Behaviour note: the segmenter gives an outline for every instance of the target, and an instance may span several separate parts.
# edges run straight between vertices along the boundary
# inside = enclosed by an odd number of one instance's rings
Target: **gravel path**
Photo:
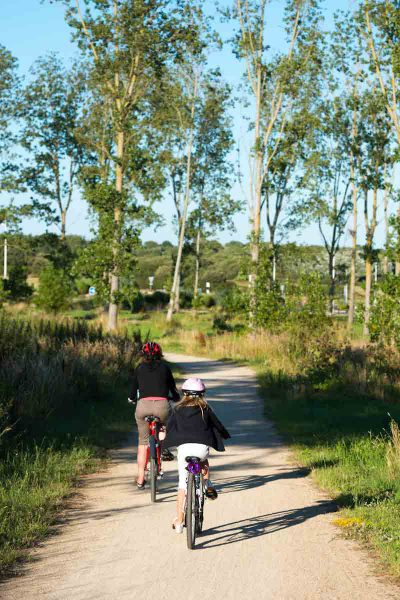
[[[213,479],[220,493],[219,500],[205,504],[205,530],[194,551],[187,550],[185,536],[175,535],[170,526],[175,507],[176,462],[167,463],[159,501],[155,506],[150,504],[148,491],[138,492],[134,485],[134,439],[125,447],[115,452],[111,469],[88,477],[82,495],[53,536],[32,553],[32,560],[23,570],[21,577],[11,579],[0,587],[0,597],[4,600],[167,600],[209,600],[215,598],[225,600],[386,600],[400,597],[399,590],[377,576],[367,554],[354,543],[340,538],[339,530],[332,524],[335,508],[329,500],[315,488],[302,470],[291,464],[288,453],[262,415],[262,405],[257,396],[254,373],[249,369],[200,358],[170,354],[168,358],[181,365],[185,373],[203,378],[207,384],[209,401],[233,436],[225,453],[213,453],[211,460]]]

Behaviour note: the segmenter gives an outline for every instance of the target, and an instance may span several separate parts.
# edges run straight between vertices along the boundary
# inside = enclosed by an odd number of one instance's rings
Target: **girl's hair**
[[[203,415],[205,413],[203,412],[208,406],[207,402],[203,394],[196,394],[196,395],[188,393],[183,392],[183,397],[176,405],[177,409],[184,407],[199,407]]]

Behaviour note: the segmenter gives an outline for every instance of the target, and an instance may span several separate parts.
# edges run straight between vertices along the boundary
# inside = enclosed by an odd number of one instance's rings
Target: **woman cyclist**
[[[148,342],[141,348],[142,363],[135,369],[129,401],[134,402],[138,399],[135,414],[139,436],[137,458],[137,489],[144,489],[145,469],[149,432],[148,424],[144,418],[152,415],[158,417],[163,425],[167,422],[169,411],[168,397],[170,393],[174,402],[180,399],[172,372],[168,365],[162,360],[163,356],[161,346],[154,342]],[[173,456],[168,450],[166,455],[163,451],[163,458],[171,460]]]
[[[164,444],[165,448],[178,446],[178,460],[179,480],[177,502],[177,514],[173,522],[173,527],[177,533],[182,533],[184,520],[184,506],[187,481],[186,456],[196,456],[202,461],[203,473],[206,489],[206,497],[215,500],[218,495],[210,480],[208,457],[210,446],[218,451],[225,451],[223,439],[229,439],[230,435],[209,406],[205,398],[205,386],[201,379],[195,378],[190,378],[182,385],[183,398],[175,407],[167,423],[167,434]]]

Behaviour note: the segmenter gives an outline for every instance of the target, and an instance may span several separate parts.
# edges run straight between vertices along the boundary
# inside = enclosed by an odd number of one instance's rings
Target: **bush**
[[[9,293],[9,299],[16,301],[19,300],[27,300],[33,295],[33,289],[27,282],[28,269],[25,266],[17,264],[10,268],[9,279],[4,281],[4,290]]]
[[[39,287],[36,298],[36,303],[39,308],[49,312],[56,313],[69,307],[72,299],[72,284],[71,280],[64,271],[56,269],[52,264],[43,270],[41,274]]]
[[[248,295],[247,291],[244,291],[235,286],[227,290],[221,297],[220,305],[223,310],[229,317],[233,317],[243,315],[248,311]]]
[[[194,298],[192,303],[192,307],[197,309],[202,308],[210,308],[216,305],[216,300],[214,296],[210,294],[201,294]]]
[[[76,279],[74,283],[75,287],[76,290],[79,295],[83,295],[88,293],[89,287],[90,287],[92,283],[90,279],[88,278],[81,277]]]
[[[400,277],[395,275],[386,275],[379,286],[371,312],[369,326],[369,330],[372,341],[377,341],[388,345],[395,344],[400,350]]]
[[[146,307],[157,309],[159,310],[163,308],[168,304],[170,299],[170,295],[166,292],[161,291],[157,290],[151,294],[145,295],[144,300]]]
[[[124,290],[123,295],[124,298],[122,304],[123,308],[128,309],[133,313],[141,312],[144,308],[144,297],[138,288],[131,288],[128,290]]]
[[[232,327],[228,322],[227,316],[223,314],[219,314],[214,317],[213,322],[213,330],[214,330],[218,333],[222,333],[234,331]]]
[[[189,291],[183,290],[182,290],[180,294],[180,308],[185,309],[191,308],[192,307],[193,299],[193,293]]]
[[[9,295],[9,291],[8,293],[4,288],[4,280],[0,280],[0,309],[6,301]]]
[[[261,284],[257,284],[256,288],[257,302],[255,314],[257,325],[267,330],[275,332],[280,331],[287,318],[287,310],[284,298],[282,296],[279,287],[273,284],[269,289],[264,288]]]

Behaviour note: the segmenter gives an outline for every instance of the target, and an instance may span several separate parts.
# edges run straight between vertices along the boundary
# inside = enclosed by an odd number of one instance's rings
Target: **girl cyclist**
[[[139,396],[135,413],[139,436],[137,458],[137,487],[142,490],[145,485],[144,481],[145,477],[144,472],[145,468],[149,433],[148,423],[144,419],[152,415],[158,417],[162,423],[166,424],[169,414],[169,408],[168,397],[170,393],[174,402],[180,399],[172,372],[168,365],[162,360],[163,356],[161,346],[154,342],[148,342],[141,348],[142,363],[135,369],[129,401],[135,402]],[[163,451],[163,458],[170,461],[173,457],[169,451],[166,456]]]
[[[165,448],[178,446],[178,459],[179,481],[177,503],[177,514],[173,522],[173,527],[177,533],[182,533],[184,520],[184,506],[187,480],[186,461],[186,456],[196,456],[202,460],[204,481],[206,486],[206,496],[210,499],[216,499],[218,494],[210,482],[208,457],[210,446],[219,452],[225,450],[222,438],[227,439],[231,436],[209,406],[205,398],[205,386],[201,379],[195,378],[190,378],[182,385],[183,398],[175,407],[167,423],[167,434],[164,444]]]

